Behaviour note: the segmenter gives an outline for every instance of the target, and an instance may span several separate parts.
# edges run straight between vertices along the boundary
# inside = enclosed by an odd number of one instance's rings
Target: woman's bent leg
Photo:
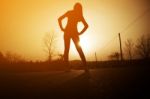
[[[74,37],[76,38],[73,38],[74,43],[78,52],[83,63],[85,67],[85,71],[88,72],[89,70],[89,68],[88,68],[85,56],[81,47],[79,44],[79,37]]]

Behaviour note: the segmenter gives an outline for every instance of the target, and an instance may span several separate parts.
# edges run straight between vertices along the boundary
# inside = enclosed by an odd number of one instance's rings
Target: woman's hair
[[[80,3],[76,3],[74,6],[74,11],[75,11],[82,15],[82,5]]]

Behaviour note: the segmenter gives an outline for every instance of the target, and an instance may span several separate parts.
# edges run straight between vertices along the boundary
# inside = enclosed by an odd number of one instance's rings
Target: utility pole
[[[98,60],[97,59],[97,55],[95,51],[95,56],[96,64]]]
[[[122,48],[121,37],[119,32],[118,36],[119,34],[119,40],[120,46],[120,50],[121,62],[123,59],[123,55]]]

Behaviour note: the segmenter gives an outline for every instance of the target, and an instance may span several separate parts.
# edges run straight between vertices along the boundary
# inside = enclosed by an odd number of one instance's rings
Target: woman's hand
[[[83,30],[78,34],[81,35],[87,30],[88,26],[87,24],[85,25],[84,26]]]
[[[64,28],[60,28],[62,29],[60,30],[64,32],[66,30]]]

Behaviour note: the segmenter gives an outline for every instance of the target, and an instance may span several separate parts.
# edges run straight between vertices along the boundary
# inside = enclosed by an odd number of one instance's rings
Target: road
[[[90,70],[90,74],[86,74],[83,70],[73,70],[69,72],[60,71],[48,72],[35,72],[13,73],[9,73],[1,72],[0,75],[0,95],[1,99],[5,98],[24,99],[34,99],[32,98],[39,99],[59,99],[57,98],[66,99],[101,99],[109,99],[118,98],[122,99],[137,98],[147,99],[150,98],[149,93],[150,84],[149,80],[150,76],[149,68],[143,67],[145,68],[135,67],[121,67],[119,68],[106,68],[94,69]]]

